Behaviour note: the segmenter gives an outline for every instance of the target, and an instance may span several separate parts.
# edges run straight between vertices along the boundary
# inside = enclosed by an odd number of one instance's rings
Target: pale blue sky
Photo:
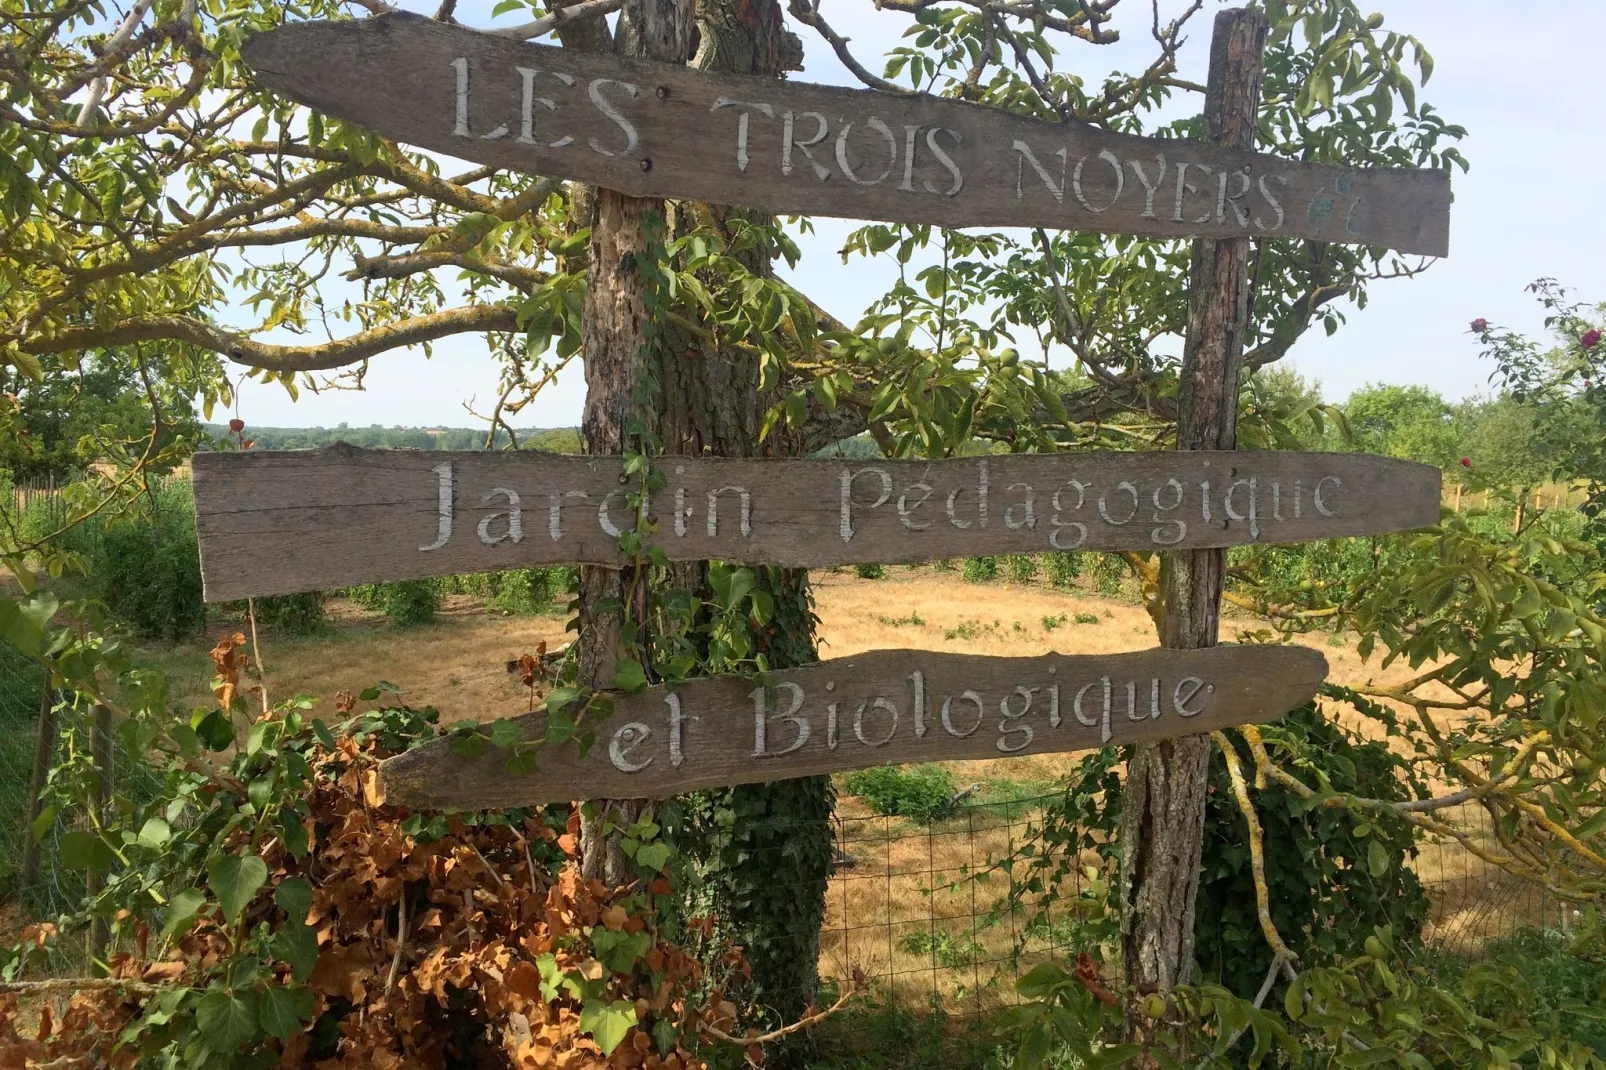
[[[1419,36],[1437,61],[1434,76],[1421,97],[1470,131],[1462,147],[1473,169],[1454,178],[1450,255],[1419,278],[1374,285],[1368,309],[1349,312],[1349,323],[1330,339],[1314,330],[1295,346],[1289,362],[1337,400],[1367,382],[1420,383],[1457,398],[1487,390],[1488,372],[1466,330],[1473,317],[1537,333],[1543,316],[1523,286],[1542,275],[1554,276],[1588,300],[1606,300],[1606,142],[1606,96],[1600,76],[1606,19],[1604,0],[1373,0],[1369,8],[1384,15],[1390,28]],[[475,337],[437,344],[432,360],[414,352],[389,354],[372,362],[364,392],[305,393],[293,404],[279,387],[246,386],[239,405],[240,415],[257,426],[472,424],[462,403],[477,395],[483,411],[494,398],[497,367]],[[891,271],[856,259],[845,266],[835,253],[852,223],[820,219],[815,237],[802,239],[805,258],[791,281],[849,323],[883,287]],[[1116,24],[1128,41],[1069,53],[1059,63],[1096,83],[1112,69],[1138,69],[1151,53],[1147,5],[1133,0]],[[824,0],[822,11],[873,70],[878,52],[896,43],[906,19],[874,10],[869,0]],[[575,425],[583,396],[583,378],[577,365],[518,418],[521,426]],[[807,35],[804,80],[855,84],[823,42]],[[1197,27],[1182,54],[1183,76],[1203,81],[1213,3],[1195,19]],[[487,26],[490,3],[476,0],[459,5],[459,19]],[[1162,12],[1186,6],[1178,0],[1161,0]]]

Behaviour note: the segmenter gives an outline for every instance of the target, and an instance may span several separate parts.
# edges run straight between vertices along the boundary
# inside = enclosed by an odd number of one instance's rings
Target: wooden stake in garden
[[[1161,991],[1186,982],[1193,955],[1195,900],[1198,888],[1211,744],[1209,736],[1191,735],[1132,748],[1122,798],[1121,926],[1125,977],[1132,991]],[[1222,240],[1196,239],[1193,244],[1189,285],[1189,318],[1180,379],[1180,415],[1176,447],[1181,450],[1231,450],[1235,448],[1239,385],[1251,293],[1248,270],[1252,242],[1247,236]],[[1247,151],[1255,145],[1264,49],[1269,26],[1264,14],[1250,9],[1228,9],[1216,15],[1204,115],[1207,140]],[[1203,549],[1167,554],[1163,564],[1164,590],[1163,646],[1180,650],[1207,648],[1217,644],[1226,557],[1224,549]],[[1140,1039],[1156,1026],[1133,1001],[1128,1010],[1128,1029]]]

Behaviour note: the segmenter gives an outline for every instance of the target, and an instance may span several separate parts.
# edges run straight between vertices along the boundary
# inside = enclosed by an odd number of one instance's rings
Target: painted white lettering
[[[623,497],[625,493],[622,489],[615,488],[607,493],[599,504],[597,511],[597,518],[600,526],[604,533],[610,537],[618,537],[623,531],[612,522],[610,512],[615,497]]]
[[[865,123],[866,127],[881,134],[886,143],[888,155],[887,164],[881,174],[871,179],[862,179],[855,174],[848,160],[847,151],[847,139],[854,125],[851,121],[840,128],[835,144],[835,157],[839,168],[850,181],[862,186],[874,186],[888,177],[896,167],[897,147],[897,139],[887,124],[880,119],[872,116]]]
[[[917,738],[922,738],[927,730],[925,719],[925,693],[923,673],[918,670],[909,675],[909,679],[912,685],[913,697],[912,709],[914,722],[914,732]]]
[[[1055,153],[1061,161],[1061,173],[1058,185],[1039,161],[1031,149],[1024,141],[1017,139],[1012,142],[1012,147],[1019,157],[1017,161],[1017,200],[1021,200],[1023,196],[1024,169],[1028,162],[1057,203],[1063,203],[1066,182],[1065,176],[1068,160],[1067,149],[1061,148]]]
[[[839,741],[838,734],[839,712],[839,703],[833,702],[827,706],[828,717],[827,722],[827,741],[828,749],[833,751],[837,748]]]
[[[739,496],[740,509],[739,518],[739,529],[742,536],[748,538],[751,534],[751,495],[746,488],[732,485],[712,490],[708,493],[708,502],[706,527],[707,535],[711,538],[718,536],[718,499],[720,494],[727,492],[736,492]]]
[[[1097,506],[1100,517],[1107,523],[1113,526],[1121,526],[1130,522],[1136,515],[1140,507],[1139,496],[1137,489],[1133,484],[1127,481],[1122,481],[1115,486],[1114,491],[1118,493],[1123,492],[1131,497],[1132,503],[1130,510],[1123,519],[1115,519],[1109,512],[1108,504],[1109,490],[1104,491],[1099,496]]]
[[[482,505],[490,505],[497,494],[506,497],[508,509],[504,511],[495,511],[488,514],[480,520],[477,530],[480,541],[486,545],[496,545],[503,541],[510,540],[515,543],[522,542],[523,536],[521,501],[519,495],[513,490],[506,488],[495,488],[482,497]],[[507,528],[502,534],[493,536],[490,530],[493,521],[506,517]]]
[[[1078,480],[1072,479],[1063,487],[1056,489],[1050,501],[1054,512],[1050,519],[1051,526],[1056,530],[1051,531],[1049,542],[1052,547],[1059,550],[1070,550],[1078,548],[1086,541],[1088,530],[1085,524],[1073,521],[1068,523],[1060,519],[1060,514],[1068,509],[1060,502],[1064,490],[1074,488],[1078,495],[1077,504],[1068,508],[1072,511],[1079,511],[1085,504],[1085,492],[1087,485]],[[1061,534],[1064,529],[1073,529],[1076,533],[1076,540],[1068,545],[1060,541]]]
[[[1024,494],[1021,501],[1006,506],[1004,514],[1004,523],[1009,530],[1034,530],[1036,525],[1034,488],[1030,484],[1018,482],[1010,485],[1007,491],[1023,490]]]
[[[1030,745],[1033,738],[1033,731],[1030,725],[1018,723],[1032,708],[1036,689],[1017,686],[1012,693],[1000,700],[999,708],[1002,719],[999,724],[1000,737],[996,742],[997,750],[1003,753],[1015,753]],[[1017,712],[1011,710],[1011,699],[1020,695],[1022,708]],[[1011,742],[1011,737],[1019,737],[1018,742]]]
[[[1285,520],[1280,511],[1281,501],[1281,489],[1280,482],[1274,482],[1272,485],[1272,498],[1273,504],[1272,513],[1273,519],[1281,522]]]
[[[1276,197],[1267,187],[1268,180],[1277,182],[1286,186],[1288,179],[1278,175],[1262,174],[1258,180],[1258,189],[1262,196],[1276,214],[1275,221],[1268,226],[1257,214],[1254,221],[1256,226],[1262,230],[1274,231],[1281,228],[1285,219],[1285,212]]]
[[[902,192],[916,192],[913,182],[913,175],[916,158],[916,144],[919,132],[921,128],[917,125],[905,125],[904,160],[902,181],[897,188]]]
[[[939,133],[951,135],[956,147],[962,143],[962,137],[959,131],[947,128],[933,128],[927,131],[926,139],[927,147],[952,177],[951,185],[941,194],[950,197],[954,196],[963,188],[963,176],[960,169],[950,155],[936,140]],[[921,181],[926,192],[935,194],[939,192],[929,179]]]
[[[1139,161],[1135,159],[1127,161],[1145,192],[1145,203],[1140,218],[1157,219],[1154,209],[1155,198],[1164,181],[1167,165],[1166,156],[1162,153],[1157,156],[1157,170],[1154,178],[1151,182]]]
[[[683,744],[683,735],[684,715],[678,695],[672,692],[665,696],[665,701],[670,709],[670,739],[669,748],[671,764],[678,768],[684,761]]]
[[[535,80],[540,70],[520,66],[515,68],[522,77],[521,96],[521,132],[516,141],[523,144],[537,144],[535,136],[535,120],[534,105],[539,104],[550,112],[556,112],[557,106],[553,100],[535,95]],[[565,143],[573,140],[569,138],[564,138]]]
[[[1112,167],[1115,178],[1115,189],[1109,202],[1102,207],[1095,207],[1084,194],[1082,183],[1083,172],[1087,157],[1080,158],[1073,172],[1072,179],[1073,192],[1077,200],[1087,211],[1097,214],[1105,212],[1118,201],[1124,190],[1124,170],[1118,157],[1107,148],[1099,153],[1098,159],[1105,161]]]
[[[978,694],[972,690],[965,690],[958,697],[973,704],[976,710],[976,720],[968,729],[961,731],[956,728],[952,715],[954,696],[945,697],[940,716],[942,725],[949,734],[957,738],[965,738],[975,733],[981,725],[985,717],[985,708],[982,700]]]
[[[915,483],[906,487],[900,495],[897,504],[897,510],[901,522],[908,530],[925,530],[932,526],[932,521],[916,522],[912,516],[932,495],[934,489],[931,485],[924,483]],[[922,496],[911,505],[908,503],[909,493],[915,491],[923,492]]]
[[[716,99],[711,109],[715,111],[727,107],[737,107],[744,109],[739,113],[738,124],[736,158],[739,170],[745,173],[749,162],[748,142],[749,132],[750,110],[757,110],[768,118],[774,118],[774,107],[765,103],[752,103],[720,97]]]
[[[625,146],[616,152],[607,148],[595,138],[588,138],[588,144],[593,151],[606,157],[612,157],[620,153],[627,154],[635,150],[639,143],[638,133],[634,126],[618,112],[604,96],[602,91],[604,86],[618,86],[633,100],[639,91],[637,86],[614,79],[593,79],[588,85],[588,95],[595,107],[624,133],[626,140]]]
[[[653,729],[641,722],[631,722],[620,727],[614,734],[610,741],[608,751],[610,760],[616,769],[625,773],[636,773],[648,767],[654,759],[651,755],[640,761],[631,761],[631,752],[651,738]]]
[[[806,744],[810,736],[810,724],[807,718],[796,715],[806,699],[803,688],[794,682],[786,681],[777,684],[774,690],[788,694],[789,706],[783,711],[768,712],[766,687],[755,688],[749,696],[753,699],[755,714],[753,759],[759,759],[783,756],[799,749]],[[768,731],[769,723],[773,718],[788,722],[796,728],[796,738],[782,750],[768,750]]]
[[[1319,515],[1326,517],[1331,517],[1336,515],[1335,511],[1328,508],[1325,504],[1322,487],[1331,482],[1336,490],[1342,490],[1342,480],[1336,476],[1328,476],[1322,478],[1313,489],[1313,504]]]
[[[1159,525],[1151,529],[1151,541],[1158,545],[1174,545],[1182,541],[1188,531],[1186,522],[1176,517],[1162,519],[1162,514],[1175,512],[1181,507],[1184,496],[1184,488],[1179,480],[1172,478],[1153,491],[1152,498],[1154,511],[1151,515],[1151,523]],[[1174,500],[1169,504],[1163,504],[1161,500],[1162,491],[1169,489],[1174,490]]]
[[[1245,479],[1238,479],[1230,484],[1224,496],[1223,506],[1227,517],[1234,521],[1248,521],[1251,539],[1258,540],[1260,533],[1258,521],[1258,476]],[[1247,488],[1248,496],[1248,509],[1246,514],[1235,508],[1235,497],[1241,488]]]
[[[1302,479],[1296,479],[1294,485],[1294,519],[1302,519]]]
[[[466,57],[459,57],[450,62],[456,73],[455,115],[454,136],[472,137],[469,122],[469,65]]]
[[[1058,683],[1050,686],[1047,690],[1050,697],[1049,718],[1050,727],[1057,729],[1062,721],[1059,707],[1060,703],[1060,692]]]
[[[561,516],[562,506],[566,498],[588,499],[589,495],[582,491],[568,491],[566,492],[553,492],[549,494],[549,534],[552,541],[560,541],[562,537]]]
[[[810,111],[795,114],[787,110],[783,115],[783,136],[781,169],[784,176],[792,173],[792,151],[794,147],[801,150],[819,180],[827,180],[831,171],[812,156],[811,148],[825,140],[828,135],[828,121],[822,113]],[[814,119],[817,124],[815,134],[805,141],[795,140],[795,118]]]
[[[1177,714],[1185,718],[1193,717],[1204,711],[1204,705],[1191,709],[1187,706],[1206,688],[1205,681],[1195,676],[1189,676],[1178,680],[1173,692],[1173,707]]]
[[[1249,212],[1239,203],[1250,191],[1252,184],[1249,168],[1246,167],[1240,171],[1232,173],[1241,180],[1241,185],[1237,193],[1225,194],[1228,174],[1224,172],[1221,177],[1222,199],[1218,207],[1218,222],[1225,222],[1225,207],[1230,206],[1239,226],[1245,228],[1249,225]]]
[[[870,466],[852,473],[844,467],[840,475],[840,506],[839,533],[844,543],[850,542],[854,534],[852,489],[854,482],[861,476],[868,474],[879,477],[881,488],[876,500],[863,508],[872,509],[878,508],[886,503],[892,494],[893,482],[890,474],[886,469]]]
[[[1073,716],[1083,726],[1091,728],[1101,728],[1100,743],[1108,743],[1111,738],[1111,712],[1112,708],[1110,679],[1106,676],[1099,681],[1086,684],[1077,691],[1073,698]],[[1102,684],[1102,715],[1085,716],[1083,710],[1083,701],[1088,691]]]
[[[437,476],[437,507],[438,515],[436,539],[431,543],[420,546],[420,551],[432,551],[443,547],[452,536],[455,497],[453,466],[450,462],[436,466],[430,470]]]
[[[861,702],[855,714],[853,727],[855,735],[862,744],[871,747],[880,747],[891,741],[898,728],[899,716],[896,706],[885,697],[878,697],[871,702]],[[890,724],[884,737],[874,741],[867,738],[864,729],[865,715],[867,708],[882,711],[890,715]]]

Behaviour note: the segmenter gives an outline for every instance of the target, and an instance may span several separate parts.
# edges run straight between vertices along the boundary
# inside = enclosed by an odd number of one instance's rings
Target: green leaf
[[[650,843],[639,848],[635,856],[635,861],[641,866],[653,872],[662,872],[672,854],[672,848],[666,843]]]
[[[171,840],[171,826],[164,820],[157,817],[151,817],[142,825],[136,841],[140,846],[155,849],[161,848]]]
[[[290,965],[293,979],[303,983],[310,978],[318,956],[318,946],[316,932],[312,927],[299,921],[289,922],[274,936],[269,948],[274,957]]]
[[[490,733],[492,745],[500,750],[511,746],[521,738],[522,733],[520,728],[514,720],[505,717],[496,719],[492,724]]]
[[[253,1037],[257,1030],[257,1000],[254,992],[239,999],[222,988],[213,988],[199,999],[196,1011],[196,1023],[201,1033],[213,1050],[222,1053],[231,1053]]]
[[[282,986],[270,985],[262,995],[259,1014],[260,1024],[265,1033],[287,1043],[292,1035],[301,1031],[303,1023],[311,1021],[314,1003],[312,990],[299,986]]]
[[[189,887],[172,896],[168,904],[162,935],[165,940],[187,926],[187,924],[207,902],[207,895],[199,888]]]
[[[336,744],[334,737],[322,720],[315,717],[312,721],[312,728],[315,736],[320,744],[328,751],[334,751]]]
[[[613,971],[624,974],[630,973],[641,959],[651,948],[651,937],[644,931],[635,933],[617,932],[598,926],[593,929],[591,936],[593,951],[598,961]]]
[[[632,658],[626,658],[619,663],[615,672],[613,682],[616,688],[632,693],[637,693],[645,689],[648,683],[644,668],[639,662]]]
[[[195,731],[203,744],[213,751],[225,750],[235,742],[235,733],[234,726],[226,711],[219,709],[199,712],[193,719],[191,726]]]
[[[302,877],[291,877],[279,882],[275,887],[273,894],[275,903],[284,910],[290,920],[297,923],[304,924],[312,905],[313,893],[310,883]]]
[[[117,855],[101,836],[84,830],[73,830],[64,835],[58,848],[58,860],[63,867],[72,870],[100,871],[109,868],[118,861]]]
[[[582,1007],[579,1023],[582,1031],[589,1033],[601,1049],[605,1057],[610,1056],[637,1021],[633,1003],[618,998],[606,1006],[600,998],[586,1001]]]
[[[1368,866],[1371,873],[1374,877],[1381,877],[1387,873],[1390,867],[1390,863],[1387,851],[1377,839],[1373,838],[1369,843],[1368,852]]]
[[[266,881],[268,874],[267,864],[255,855],[228,855],[214,861],[208,870],[208,885],[223,907],[225,918],[231,921],[240,915]]]

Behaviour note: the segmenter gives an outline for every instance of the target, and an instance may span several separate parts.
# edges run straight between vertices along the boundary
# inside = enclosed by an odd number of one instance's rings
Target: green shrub
[[[934,572],[954,572],[956,567],[951,559],[947,558],[939,558],[931,561],[930,566]]]
[[[1513,986],[1527,996],[1525,1002],[1544,1014],[1606,1005],[1606,961],[1586,958],[1569,948],[1569,938],[1558,932],[1528,928],[1487,943],[1480,961],[1474,964],[1464,957],[1443,953],[1429,956],[1427,965],[1438,981],[1447,988],[1459,989],[1470,998],[1474,1010],[1493,1016],[1501,1009],[1492,1003]],[[1571,1039],[1587,1045],[1606,1059],[1606,1021],[1590,1014],[1567,1014]],[[1489,984],[1489,980],[1501,980],[1505,984]]]
[[[1066,623],[1069,618],[1064,613],[1051,616],[1044,615],[1041,619],[1041,626],[1045,632],[1051,632]]]
[[[383,583],[362,585],[347,589],[346,595],[365,607],[384,613],[393,625],[399,628],[412,627],[433,621],[441,603],[443,585],[433,579],[391,581]]]
[[[1096,614],[1079,612],[1074,615],[1074,623],[1081,625],[1096,625],[1100,623],[1100,617]]]
[[[1074,586],[1074,580],[1081,574],[1083,567],[1083,554],[1076,551],[1058,551],[1041,555],[1042,566],[1045,577],[1052,586],[1059,588],[1068,588]]]
[[[1093,559],[1090,571],[1100,594],[1109,597],[1118,596],[1127,577],[1128,570],[1124,560],[1119,554],[1111,553],[1092,554]]]
[[[962,571],[962,579],[968,582],[979,583],[994,581],[997,577],[999,572],[998,558],[993,556],[979,556],[965,559]]]
[[[884,578],[885,573],[883,565],[872,563],[862,563],[854,566],[855,573],[858,578],[868,580],[878,580]]]
[[[1032,581],[1038,573],[1038,567],[1035,559],[1028,555],[1012,555],[1004,558],[1004,566],[1006,574],[1011,582],[1024,584]]]
[[[947,816],[957,807],[954,798],[956,789],[950,774],[939,765],[923,764],[905,770],[892,766],[883,766],[854,772],[847,778],[845,786],[848,793],[861,797],[876,812],[884,815],[909,817],[926,823]]]
[[[321,590],[297,594],[256,598],[253,603],[257,621],[260,627],[282,635],[300,636],[315,635],[326,627],[325,595]]]
[[[63,547],[81,555],[88,572],[72,581],[86,595],[104,603],[112,617],[144,638],[174,642],[200,635],[206,623],[191,491],[187,482],[172,481],[137,499],[125,512],[112,516],[96,515],[66,530],[59,541]],[[48,499],[30,509],[21,524],[31,538],[44,534],[60,525],[59,502]]]
[[[954,934],[945,930],[920,929],[908,933],[898,941],[899,947],[907,953],[929,955],[939,966],[950,969],[957,969],[970,966],[981,961],[985,955],[985,948],[967,934]]]
[[[1311,806],[1272,781],[1253,794],[1264,837],[1266,874],[1273,922],[1304,967],[1330,965],[1346,959],[1379,927],[1388,927],[1403,944],[1418,940],[1430,904],[1408,862],[1417,852],[1412,827],[1400,816]],[[1196,980],[1221,984],[1246,999],[1255,995],[1271,963],[1271,952],[1260,929],[1243,817],[1236,803],[1221,753],[1212,753],[1196,914]],[[1381,741],[1360,742],[1308,704],[1264,731],[1274,747],[1285,748],[1299,764],[1340,792],[1359,792],[1385,800],[1404,800],[1411,766]],[[1119,751],[1107,747],[1083,760],[1061,804],[1048,809],[1025,883],[1083,849],[1095,850],[1114,867],[1121,821]],[[1245,766],[1253,767],[1245,745],[1235,739]],[[1119,905],[1112,899],[1106,906],[1114,917]]]

